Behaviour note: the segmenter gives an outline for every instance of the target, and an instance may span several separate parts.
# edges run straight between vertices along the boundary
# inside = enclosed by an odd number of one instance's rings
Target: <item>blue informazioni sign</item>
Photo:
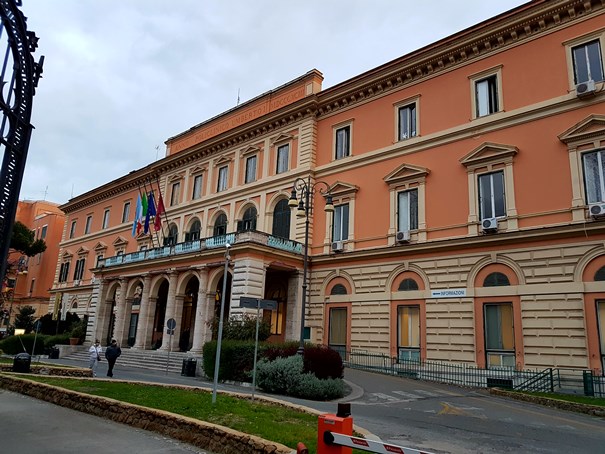
[[[461,288],[457,289],[453,289],[433,290],[431,292],[431,298],[453,298],[466,297],[466,288]]]

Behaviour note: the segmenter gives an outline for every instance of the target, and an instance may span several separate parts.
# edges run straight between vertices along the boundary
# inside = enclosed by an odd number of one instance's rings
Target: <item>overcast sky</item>
[[[34,99],[32,122],[34,126],[20,199],[41,199],[61,203],[163,157],[167,139],[236,105],[239,92],[243,102],[294,79],[315,68],[324,74],[324,89],[524,3],[519,0],[308,0],[304,1],[250,0],[23,0],[22,10],[28,18],[28,26],[40,39],[35,59],[45,55],[44,72]]]

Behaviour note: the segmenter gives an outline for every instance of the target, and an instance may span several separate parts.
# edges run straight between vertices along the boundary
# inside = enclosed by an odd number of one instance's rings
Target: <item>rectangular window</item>
[[[605,202],[605,174],[604,170],[605,150],[600,150],[593,152],[582,154],[586,200],[587,204]]]
[[[95,267],[98,268],[100,264],[104,257],[104,255],[102,254],[98,254],[96,257],[96,263]]]
[[[416,124],[417,126],[416,109],[416,103],[413,103],[399,108],[399,136],[398,134],[399,140],[404,140],[413,137],[417,136],[417,131]]]
[[[344,204],[342,205],[335,206],[334,214],[333,235],[333,241],[343,241],[348,239],[349,225],[349,204]]]
[[[170,206],[174,206],[178,204],[180,199],[180,182],[177,182],[172,184],[172,189],[170,202]]]
[[[84,258],[81,258],[76,261],[76,263],[74,271],[74,280],[81,280],[84,274],[85,260]]]
[[[599,301],[597,304],[597,315],[599,331],[599,338],[601,357],[601,364],[602,370],[605,370],[605,302]]]
[[[102,227],[103,229],[107,229],[109,225],[109,222],[110,210],[108,209],[107,208],[104,212]]]
[[[257,179],[256,178],[257,156],[251,156],[247,158],[246,163],[245,183],[250,183],[255,181]]]
[[[336,130],[335,157],[336,159],[340,159],[346,157],[350,155],[350,126],[345,126],[347,127],[340,128]]]
[[[219,192],[223,191],[227,189],[228,175],[228,166],[224,166],[219,169],[218,181],[217,186],[217,192]]]
[[[130,202],[128,201],[124,203],[122,217],[122,221],[120,222],[124,223],[129,221],[130,211]]]
[[[329,312],[329,332],[328,337],[329,347],[339,352],[344,359],[346,355],[347,325],[347,308],[331,308]]]
[[[513,319],[513,311],[512,304],[508,303],[500,304],[486,304],[484,308],[485,332],[485,344],[488,367],[496,367],[500,366],[511,367],[515,366],[514,338]]]
[[[398,193],[398,231],[408,231],[418,229],[418,192],[417,188],[412,190],[404,191]]]
[[[77,221],[72,221],[70,229],[69,239],[74,238],[75,234],[76,227]]]
[[[279,174],[285,172],[289,170],[289,144],[278,146],[277,153],[277,166],[276,173]]]
[[[480,117],[495,113],[499,110],[498,103],[498,97],[497,76],[493,75],[475,82],[476,117]]]
[[[194,177],[193,188],[192,199],[195,200],[200,198],[202,194],[202,175],[197,175]]]
[[[85,234],[89,234],[91,230],[92,218],[92,216],[90,215],[88,216],[87,216],[85,228]]]
[[[398,360],[411,360],[420,361],[420,310],[419,306],[398,306],[397,311],[397,330]]]
[[[44,240],[46,238],[48,227],[47,225],[44,225],[41,230],[41,232],[40,239]]]
[[[479,191],[479,204],[481,220],[492,218],[503,217],[506,215],[505,204],[504,179],[504,171],[495,172],[481,175],[478,177]]]
[[[68,274],[69,272],[70,262],[64,262],[61,264],[59,276],[58,282],[66,282],[67,280]]]
[[[604,80],[603,62],[602,57],[600,43],[598,39],[572,48],[572,52],[575,84],[577,84],[591,80],[598,82]]]
[[[29,295],[30,297],[33,293],[35,284],[35,279],[32,279],[30,284]]]

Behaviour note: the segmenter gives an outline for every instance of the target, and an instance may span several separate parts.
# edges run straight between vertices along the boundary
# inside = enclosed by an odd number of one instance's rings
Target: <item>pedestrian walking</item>
[[[96,339],[94,344],[89,348],[90,360],[89,368],[91,369],[94,377],[96,377],[96,372],[99,360],[101,362],[102,347],[100,345],[100,340]]]
[[[116,340],[112,338],[110,345],[106,348],[105,355],[108,362],[108,368],[107,377],[113,377],[113,369],[117,359],[121,354],[121,349]]]

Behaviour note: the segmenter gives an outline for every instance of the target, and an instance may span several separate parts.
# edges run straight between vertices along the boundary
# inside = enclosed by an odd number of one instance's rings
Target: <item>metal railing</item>
[[[420,361],[408,359],[400,359],[388,355],[360,350],[353,350],[341,353],[345,367],[415,379],[463,386],[483,388],[496,387],[525,391],[577,393],[599,397],[605,397],[605,377],[586,370],[556,369],[550,368],[543,370],[519,370],[507,367],[491,368],[486,369],[463,363],[456,363],[433,361]]]

